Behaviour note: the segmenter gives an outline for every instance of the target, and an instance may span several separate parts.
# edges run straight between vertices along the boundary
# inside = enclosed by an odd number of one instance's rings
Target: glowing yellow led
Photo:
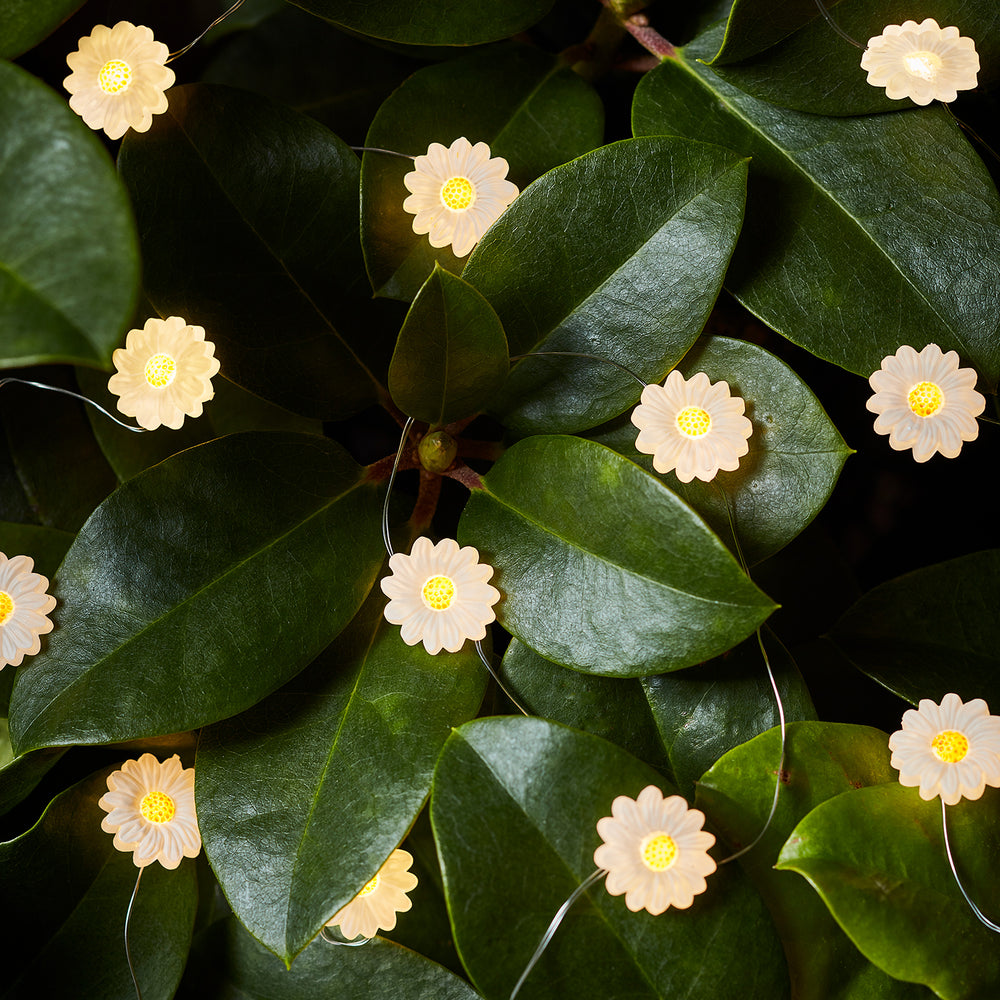
[[[10,595],[5,591],[0,591],[0,626],[4,625],[12,615],[15,609],[14,603]]]
[[[906,70],[912,75],[928,82],[933,82],[937,76],[938,72],[943,64],[941,57],[937,53],[930,51],[917,51],[907,55],[902,59]]]
[[[951,764],[959,763],[969,752],[969,742],[965,735],[957,731],[951,730],[940,731],[932,740],[931,745],[932,751],[940,761]]]
[[[937,412],[944,404],[944,394],[936,384],[928,381],[923,381],[912,387],[907,396],[907,402],[912,412],[919,417],[925,417],[930,416]]]
[[[132,80],[132,69],[126,61],[119,59],[112,59],[104,64],[99,71],[98,82],[100,88],[105,94],[115,95],[127,90]]]
[[[708,412],[698,406],[688,406],[677,413],[676,422],[678,430],[688,438],[701,438],[710,431],[712,423],[711,417]]]
[[[670,868],[676,861],[678,854],[678,849],[676,843],[671,837],[663,833],[655,833],[646,837],[642,842],[640,849],[643,863],[650,871],[661,872]]]
[[[441,188],[440,197],[445,207],[454,211],[462,211],[467,209],[475,202],[476,192],[475,187],[467,178],[460,176],[453,176],[447,180]]]
[[[379,875],[377,874],[367,882],[357,895],[359,897],[367,896],[368,895],[376,890],[379,884]]]
[[[455,596],[455,584],[451,578],[443,575],[436,575],[431,577],[424,583],[421,594],[424,605],[429,608],[438,611],[442,611],[449,608]]]
[[[176,375],[176,363],[170,355],[163,353],[158,353],[149,358],[144,369],[144,378],[149,385],[155,388],[163,388],[168,386],[173,382]]]
[[[142,798],[139,808],[141,815],[149,822],[161,824],[169,821],[174,817],[176,810],[175,804],[172,798],[162,791],[150,791]]]

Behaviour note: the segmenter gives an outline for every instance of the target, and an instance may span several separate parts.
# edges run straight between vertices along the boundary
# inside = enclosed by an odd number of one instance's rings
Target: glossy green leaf
[[[552,5],[553,0],[464,0],[460,4],[439,0],[379,0],[378,4],[354,0],[293,0],[297,5],[346,29],[377,38],[406,44],[425,45],[472,45],[502,39],[526,29],[541,19]]]
[[[837,115],[850,115],[914,109],[915,105],[908,99],[890,100],[883,89],[867,83],[867,72],[860,67],[861,51],[844,40],[820,17],[813,2],[812,13],[796,25],[796,14],[806,10],[805,0],[782,6],[775,19],[764,13],[765,0],[739,0],[734,6],[722,51],[711,64],[720,76],[757,98],[806,112]],[[840,0],[830,11],[838,26],[862,45],[889,25],[933,16],[941,26],[957,25],[962,35],[974,38],[982,69],[977,79],[981,87],[996,81],[1000,59],[1000,11],[992,0],[931,0],[918,10],[905,0]],[[745,29],[752,38],[761,35],[760,22],[770,25],[775,20],[794,29],[764,51],[735,65],[718,65],[731,59],[734,53],[726,51],[731,37],[737,39]]]
[[[14,758],[9,738],[8,723],[6,717],[0,717],[0,815],[5,814],[24,799],[57,762],[65,751],[61,749],[49,749],[37,751]]]
[[[142,241],[145,292],[162,316],[178,315],[205,328],[227,377],[255,393],[302,414],[327,419],[355,412],[376,399],[380,388],[373,370],[384,347],[374,316],[356,316],[361,300],[368,298],[357,241],[358,158],[344,143],[317,122],[255,95],[219,86],[193,85],[171,89],[170,109],[144,134],[129,132],[123,142],[118,164],[134,201]]]
[[[1000,955],[995,934],[980,924],[962,896],[946,861],[940,801],[921,801],[917,791],[892,782],[845,793],[821,804],[797,825],[779,856],[777,868],[797,871],[811,883],[853,942],[870,960],[896,978],[927,984],[942,1000],[987,1000],[1000,990]],[[971,894],[990,910],[990,901],[1000,899],[1000,793],[988,788],[983,798],[948,808],[949,837],[956,863]]]
[[[635,796],[650,783],[669,795],[673,790],[658,773],[609,742],[540,719],[494,718],[472,722],[455,731],[444,748],[435,777],[431,809],[457,946],[474,983],[489,1000],[506,999],[558,907],[594,869],[593,852],[601,842],[595,826],[617,795]],[[775,1000],[788,996],[787,976],[777,939],[764,907],[737,868],[728,865],[709,877],[707,889],[688,910],[669,909],[659,916],[628,911],[622,897],[610,897],[600,881],[574,905],[518,995],[526,1000],[574,997],[583,1000],[612,1000],[685,997],[689,1000]]]
[[[791,973],[794,995],[800,1000],[930,1000],[922,987],[897,982],[869,963],[840,931],[824,905],[800,880],[772,869],[781,848],[797,823],[823,802],[848,790],[892,780],[897,774],[890,766],[886,733],[868,727],[816,722],[788,724],[780,791],[774,818],[760,842],[739,861],[767,902],[783,942]],[[702,777],[698,790],[698,804],[737,849],[752,842],[764,828],[772,806],[776,772],[781,758],[780,729],[775,728],[728,752]]]
[[[791,368],[762,348],[750,343],[715,336],[701,338],[676,367],[687,379],[697,372],[705,372],[712,382],[727,381],[733,395],[744,397],[747,415],[753,425],[748,452],[735,472],[720,472],[712,482],[681,483],[673,472],[662,476],[665,483],[700,514],[732,549],[731,517],[735,519],[740,547],[751,564],[770,556],[792,540],[814,518],[827,502],[847,457],[852,453],[812,392]],[[634,446],[638,431],[631,421],[630,412],[587,435],[616,450],[654,474],[651,456],[639,453]]]
[[[0,172],[0,367],[57,361],[106,366],[134,306],[138,282],[138,258],[134,226],[126,195],[98,141],[61,98],[17,66],[0,62],[0,133],[3,137],[3,168]],[[11,15],[22,20],[26,15],[21,4]],[[0,46],[7,43],[0,14]]]
[[[112,836],[100,830],[105,813],[96,802],[107,790],[108,768],[61,794],[51,803],[36,826],[22,836],[0,846],[0,889],[4,899],[17,903],[17,920],[7,920],[4,933],[5,955],[18,957],[8,963],[0,988],[2,1000],[36,1000],[40,997],[60,997],[69,1000],[134,1000],[136,995],[122,943],[122,925],[138,872],[131,855],[114,850]],[[182,975],[191,937],[197,897],[194,861],[184,859],[178,869],[169,872],[156,862],[145,870],[133,910],[130,932],[130,945],[139,985],[146,1000],[170,1000]]]
[[[39,573],[51,580],[75,537],[72,533],[35,525],[0,522],[0,551],[10,557],[20,554],[31,556],[34,562],[34,572]]]
[[[715,67],[724,64],[740,61],[767,49],[800,28],[811,20],[820,16],[814,0],[735,0],[728,15],[725,32],[719,50],[710,63]],[[841,0],[830,0],[825,5],[833,11]]]
[[[123,484],[93,515],[68,552],[55,585],[59,622],[46,647],[16,678],[10,710],[11,740],[18,753],[42,746],[111,742],[196,728],[243,711],[300,671],[350,620],[368,592],[381,561],[377,501],[360,468],[336,445],[318,437],[251,433],[227,437],[184,452]]]
[[[558,59],[539,50],[512,43],[419,70],[385,102],[372,122],[365,145],[412,155],[425,154],[432,141],[448,146],[460,136],[490,144],[492,157],[504,157],[510,166],[508,178],[522,190],[537,176],[600,145],[603,133],[603,108],[597,93]],[[402,178],[414,168],[411,160],[381,153],[365,153],[361,170],[362,240],[369,277],[377,295],[411,301],[436,263],[458,274],[464,263],[449,248],[431,249],[426,236],[417,236],[412,229],[413,215],[403,211],[402,204],[408,194]]]
[[[726,752],[780,723],[780,716],[758,641],[755,635],[719,658],[684,671],[643,678],[642,686],[648,706],[668,754],[675,781],[686,796],[693,794],[695,781]],[[776,680],[787,722],[816,719],[816,713],[804,682],[791,656],[773,633],[765,631],[761,638]]]
[[[1000,630],[995,610],[1000,602],[1000,550],[992,549],[932,565],[883,583],[860,598],[832,629],[829,636],[859,669],[913,704],[926,697],[938,702],[948,692],[956,692],[965,702],[976,697],[985,698],[995,708],[1000,705]]]
[[[632,678],[614,678],[583,674],[546,660],[527,646],[515,639],[510,642],[503,659],[502,674],[505,684],[530,713],[595,735],[613,742],[670,777],[670,766],[640,681]]]
[[[589,354],[625,365],[647,380],[661,380],[696,340],[715,301],[742,222],[747,162],[719,147],[661,136],[613,143],[548,174],[517,199],[475,249],[463,275],[489,299],[503,322],[512,354],[543,351]],[[525,358],[513,368],[505,390],[491,408],[518,433],[565,432],[588,428],[617,414],[636,401],[640,388],[626,372],[596,359],[567,357]]]
[[[31,48],[43,39],[83,4],[84,0],[6,0],[0,9],[0,58],[13,59]]]
[[[482,295],[461,279],[436,265],[413,302],[400,333],[389,369],[389,389],[394,402],[406,414],[431,425],[444,425],[480,410],[499,391],[507,377],[509,362],[505,334],[496,313]]]
[[[330,918],[359,891],[402,840],[428,795],[435,761],[452,727],[473,717],[483,698],[486,676],[470,643],[460,654],[427,655],[422,646],[408,647],[383,617],[385,597],[376,588],[362,612],[310,669],[247,713],[205,730],[198,754],[197,807],[206,852],[235,913],[255,937],[289,963]]]
[[[668,132],[720,143],[752,158],[745,224],[726,279],[726,287],[768,326],[815,354],[867,378],[901,343],[922,347],[930,341],[959,352],[963,364],[976,367],[985,386],[994,386],[1000,373],[1000,252],[1000,198],[983,165],[946,109],[930,108],[901,115],[833,119],[783,110],[745,95],[696,60],[716,51],[718,31],[709,33],[641,79],[633,105],[633,129],[637,135]]]
[[[656,479],[604,446],[571,436],[537,436],[517,443],[483,479],[484,488],[473,492],[460,520],[459,536],[463,543],[473,544],[496,570],[493,582],[505,597],[497,609],[498,622],[546,659],[586,672],[618,676],[643,676],[692,665],[728,649],[751,633],[775,607],[747,578],[705,522]]]
[[[318,939],[303,952],[290,970],[260,945],[233,919],[213,928],[215,973],[223,982],[217,995],[228,1000],[314,1000],[335,990],[337,996],[349,997],[353,1000],[430,1000],[475,1000],[477,994],[466,982],[422,956],[380,937],[361,947],[337,947]]]

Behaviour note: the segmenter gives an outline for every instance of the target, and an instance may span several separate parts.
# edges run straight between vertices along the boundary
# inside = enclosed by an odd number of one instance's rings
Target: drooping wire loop
[[[141,878],[146,867],[140,867],[127,909],[124,924],[124,943],[126,958],[136,994],[138,1000],[142,1000],[142,996],[130,950],[129,933],[131,917]]]
[[[948,863],[956,883],[962,895],[978,920],[986,927],[996,933],[1000,933],[1000,926],[987,918],[971,898],[964,886],[958,873],[950,844],[947,820],[947,806],[942,798],[942,823],[943,835]]]
[[[0,378],[0,388],[8,384],[21,384],[65,395],[87,404],[101,413],[106,417],[127,430],[137,433],[145,433],[147,429],[140,426],[136,426],[123,422],[95,401],[78,393],[59,387],[11,376]]]
[[[215,27],[236,11],[244,2],[244,0],[236,0],[227,10],[213,21],[194,39],[184,47],[170,54],[165,63],[169,63],[187,53]]]

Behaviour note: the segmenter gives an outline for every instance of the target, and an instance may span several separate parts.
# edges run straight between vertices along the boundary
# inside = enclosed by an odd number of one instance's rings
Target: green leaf
[[[675,780],[684,794],[691,796],[696,782],[706,770],[728,751],[781,722],[776,702],[756,635],[717,659],[684,671],[643,678],[642,685],[647,703],[669,757]],[[766,632],[760,639],[766,649],[782,701],[786,720],[816,719],[816,713],[804,682],[791,656],[773,634]]]
[[[867,83],[867,72],[860,67],[860,50],[845,42],[819,15],[813,2],[811,18],[805,0],[782,6],[775,19],[770,16],[774,5],[763,0],[737,0],[732,12],[723,49],[711,63],[718,74],[754,97],[805,112],[835,115],[852,115],[912,109],[916,106],[908,99],[894,100],[887,98],[884,88]],[[887,25],[933,16],[941,26],[956,25],[963,36],[974,38],[982,67],[978,80],[980,87],[996,81],[1000,59],[1000,13],[992,0],[932,0],[918,11],[904,0],[842,0],[831,8],[831,15],[839,27],[863,46]],[[750,58],[735,65],[724,65],[740,54],[739,48],[729,49],[730,38],[739,39],[744,32],[758,44],[766,40],[765,51],[745,52]],[[769,29],[780,27],[792,29],[779,39],[777,30],[766,39],[761,22]]]
[[[800,533],[827,503],[847,456],[852,453],[812,392],[790,367],[760,347],[746,342],[711,336],[701,338],[676,367],[687,378],[704,371],[712,382],[726,380],[732,393],[746,400],[746,413],[753,425],[748,452],[735,472],[720,472],[712,482],[681,483],[673,473],[663,474],[663,480],[707,521],[714,531],[735,550],[730,517],[734,518],[743,555],[751,565],[775,553]],[[626,456],[655,475],[651,456],[639,453],[634,446],[638,431],[627,414],[587,435]]]
[[[892,780],[896,774],[890,765],[886,734],[868,727],[814,722],[788,724],[779,798],[774,817],[759,843],[739,861],[768,904],[783,941],[797,1000],[916,1000],[927,995],[921,987],[896,982],[871,965],[841,932],[823,904],[801,881],[773,869],[774,862],[795,825],[820,804],[848,790]],[[737,848],[751,843],[765,827],[773,802],[776,772],[781,756],[780,731],[777,727],[728,752],[702,777],[698,790],[698,804]]]
[[[924,568],[883,583],[864,595],[837,623],[828,636],[858,668],[889,689],[915,705],[925,697],[939,702],[947,692],[955,692],[965,701],[981,696],[995,707],[1000,706],[1000,631],[995,610],[1000,599],[1000,549],[975,553]]]
[[[873,962],[895,978],[927,984],[943,1000],[982,1000],[996,996],[1000,979],[1000,958],[995,935],[980,924],[963,898],[947,863],[942,832],[942,815],[940,801],[922,802],[916,790],[893,782],[844,793],[815,808],[795,828],[779,857],[777,868],[796,871],[808,880],[857,947]],[[962,879],[972,895],[987,907],[1000,896],[1000,794],[989,788],[983,798],[948,808],[949,839]]]
[[[265,946],[290,963],[338,910],[355,896],[402,840],[428,795],[434,764],[452,727],[473,717],[483,698],[486,676],[471,644],[458,654],[431,656],[420,646],[407,647],[382,615],[386,598],[375,589],[361,614],[308,671],[245,714],[206,730],[198,751],[197,809],[206,852],[237,917]]]
[[[0,133],[3,137],[3,167],[0,184],[0,367],[57,361],[106,366],[133,309],[137,292],[139,266],[134,226],[126,194],[100,144],[60,97],[20,68],[0,62]],[[0,45],[7,41],[0,21]],[[26,16],[21,9],[12,12],[19,20]]]
[[[20,554],[31,556],[34,562],[34,572],[39,573],[51,580],[75,537],[72,533],[35,525],[0,522],[0,551],[10,557]]]
[[[254,434],[233,435],[184,452],[126,482],[94,513],[66,556],[55,587],[58,623],[45,651],[18,673],[11,700],[11,737],[17,753],[42,746],[109,742],[192,729],[245,710],[300,671],[349,622],[370,588],[381,560],[377,502],[363,472],[336,444],[310,435]]]
[[[114,849],[112,836],[103,832],[100,825],[106,814],[96,803],[107,790],[109,767],[58,796],[32,830],[0,847],[0,889],[4,899],[17,903],[17,919],[7,921],[4,936],[5,953],[18,959],[8,964],[0,989],[2,1000],[36,1000],[40,997],[61,997],[70,1000],[132,1000],[136,995],[122,943],[122,925],[138,872],[130,855]],[[184,860],[176,871],[167,871],[155,862],[144,873],[132,913],[129,937],[133,964],[145,1000],[169,1000],[179,983],[190,943],[197,898],[194,861]]]
[[[705,522],[657,480],[604,446],[571,436],[537,436],[517,443],[483,479],[483,489],[473,491],[462,515],[458,534],[464,544],[474,544],[497,572],[492,581],[505,596],[497,610],[498,622],[546,659],[586,672],[616,676],[643,676],[692,665],[728,649],[751,633],[775,607],[747,578]]]
[[[740,61],[767,49],[812,20],[820,17],[814,0],[783,0],[779,3],[769,0],[735,0],[730,10],[721,47],[710,63],[716,68],[720,65]],[[831,0],[825,5],[831,10],[837,8],[839,0]]]
[[[505,334],[496,313],[482,295],[461,279],[436,265],[414,300],[401,330],[389,369],[389,388],[394,402],[406,414],[431,425],[443,425],[476,412],[499,391],[507,377],[509,362]]]
[[[486,997],[506,1000],[556,910],[594,869],[593,852],[601,842],[595,826],[619,794],[633,796],[650,783],[669,795],[673,790],[658,773],[610,743],[539,719],[493,718],[474,721],[457,730],[445,746],[435,775],[431,811],[457,946],[473,981]],[[573,906],[519,994],[525,1000],[571,997],[592,1000],[684,997],[693,1000],[777,1000],[788,995],[787,975],[773,928],[761,902],[737,869],[728,865],[709,877],[707,889],[687,911],[671,908],[659,916],[628,911],[622,898],[610,896],[600,882]]]
[[[670,765],[641,683],[638,679],[605,677],[580,673],[547,660],[514,638],[510,643],[503,658],[502,673],[506,685],[530,713],[592,734],[615,743],[670,777]]]
[[[6,0],[0,10],[0,58],[13,59],[30,49],[47,36],[83,4],[84,0]]]
[[[478,996],[466,982],[422,956],[379,937],[362,947],[337,947],[321,940],[314,941],[289,969],[260,945],[233,919],[213,927],[213,973],[226,981],[218,995],[230,1000],[315,1000],[335,989],[336,995],[357,1000],[429,1000],[474,1000]]]
[[[718,31],[711,32],[642,78],[633,102],[633,129],[637,135],[668,132],[720,143],[752,158],[745,224],[726,279],[727,288],[768,326],[814,354],[866,377],[903,343],[921,348],[930,341],[959,352],[965,364],[975,366],[985,386],[995,386],[1000,370],[1000,258],[1000,198],[983,165],[946,109],[928,108],[903,115],[832,119],[783,110],[743,94],[696,60],[716,51]],[[498,309],[514,350],[517,346],[502,311]]]
[[[368,297],[357,241],[359,163],[354,153],[327,129],[310,119],[257,96],[220,86],[194,85],[171,89],[169,111],[156,117],[149,133],[127,133],[119,157],[120,170],[133,198],[142,241],[146,293],[161,315],[178,315],[205,328],[207,338],[216,344],[223,374],[244,387],[295,412],[326,419],[352,414],[375,400],[381,389],[372,368],[386,352],[381,330],[368,309],[363,317],[356,314]]]
[[[504,157],[510,166],[508,178],[522,190],[537,176],[600,145],[603,132],[603,107],[597,93],[558,59],[539,50],[512,43],[419,70],[382,105],[369,130],[365,145],[412,155],[425,154],[432,141],[448,147],[460,136],[490,144],[492,157]],[[458,274],[464,263],[447,247],[435,250],[411,229],[414,216],[402,210],[408,193],[402,178],[414,168],[410,160],[381,153],[365,153],[361,171],[362,241],[368,274],[376,295],[410,301],[433,269],[435,261]]]
[[[0,815],[4,815],[26,798],[64,753],[64,749],[49,749],[37,751],[15,758],[10,743],[7,718],[0,717]]]
[[[725,148],[660,136],[614,143],[547,174],[515,201],[475,250],[462,275],[488,298],[501,317],[513,355],[539,351],[581,353],[626,365],[648,381],[660,380],[681,359],[700,333],[716,299],[742,222],[747,163]],[[526,358],[514,367],[504,391],[491,409],[517,433],[576,431],[607,420],[637,400],[636,380],[614,366],[589,357]]]
[[[458,5],[440,0],[380,0],[376,4],[344,0],[292,0],[298,6],[343,28],[373,37],[400,43],[420,45],[470,45],[499,40],[527,29],[541,19],[552,6],[553,0],[464,0]]]

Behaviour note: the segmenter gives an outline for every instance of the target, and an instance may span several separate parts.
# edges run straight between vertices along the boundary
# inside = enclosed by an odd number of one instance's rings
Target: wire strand
[[[351,947],[359,947],[370,943],[374,938],[370,937],[359,940],[346,941],[338,940],[330,936],[327,932],[327,926],[321,927],[321,936],[323,940],[332,945]]]
[[[547,351],[545,352],[532,352],[511,356],[509,360],[514,361],[534,357],[559,356],[583,358],[594,360],[614,366],[628,375],[645,388],[649,384],[627,367],[611,359],[585,353],[557,351]]]
[[[244,2],[244,0],[237,0],[230,8],[212,22],[192,41],[187,45],[173,53],[169,54],[166,63],[169,63],[182,56],[192,49],[206,34],[237,10]]]
[[[557,911],[524,970],[510,994],[509,1000],[514,1000],[532,970],[539,960],[552,939],[565,916],[579,897],[597,881],[608,872],[604,869],[598,868],[582,883],[578,886]]]
[[[349,146],[350,150],[365,152],[376,152],[408,159],[412,161],[416,159],[415,155],[406,154],[378,147],[358,146]]]
[[[85,396],[67,389],[42,383],[14,377],[0,378],[0,388],[10,383],[22,384],[68,396],[89,405],[120,426],[135,433],[145,433],[148,429],[128,424],[120,420],[99,404]]]
[[[517,699],[513,695],[501,679],[498,673],[490,663],[482,647],[481,640],[475,640],[475,646],[481,660],[493,678],[506,696],[518,709],[526,717],[530,715]]]
[[[409,430],[415,419],[409,416],[403,427],[387,487],[382,514],[382,535],[385,547],[390,558],[395,554],[392,546],[389,528],[389,506],[392,489]]]
[[[985,927],[1000,934],[1000,926],[987,918],[973,901],[966,890],[958,874],[956,866],[950,845],[947,822],[947,806],[942,798],[942,827],[947,857],[951,871],[962,895],[974,914]]]
[[[140,867],[127,909],[124,924],[124,944],[127,962],[137,997],[137,1000],[142,1000],[142,996],[132,959],[130,950],[129,939],[129,935],[130,921],[141,878],[146,867]]]
[[[830,27],[842,38],[861,50],[865,51],[868,47],[860,43],[847,33],[833,20],[832,16],[821,0],[815,0],[816,5],[822,15]]]

